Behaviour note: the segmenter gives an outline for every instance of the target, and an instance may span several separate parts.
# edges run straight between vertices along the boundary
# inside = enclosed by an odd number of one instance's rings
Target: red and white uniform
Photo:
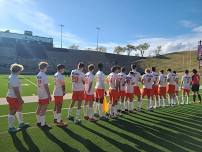
[[[118,100],[118,89],[117,91],[118,87],[117,89],[118,74],[117,74],[113,72],[109,74],[107,78],[109,86],[109,91],[110,101],[114,102]]]
[[[164,74],[160,74],[159,76],[159,80],[158,93],[161,97],[162,96],[166,95],[167,80],[167,76]]]
[[[134,74],[133,73],[134,79],[134,88],[133,86],[134,91],[134,95],[139,96],[141,95],[141,92],[139,86],[139,82],[141,79],[141,74],[135,70],[133,70]]]
[[[40,71],[37,75],[37,92],[39,100],[39,104],[45,105],[49,103],[48,94],[45,88],[45,85],[48,85],[48,78],[45,72]]]
[[[65,84],[64,75],[63,75],[59,72],[58,72],[54,74],[54,88],[53,93],[55,101],[55,104],[61,104],[63,101],[63,94],[64,96],[63,88],[62,88]]]
[[[125,73],[121,72],[118,74],[119,83],[120,85],[119,96],[121,97],[125,97],[125,80],[127,76]]]
[[[177,95],[179,91],[179,78],[176,74],[175,79],[175,83],[176,81],[175,86],[175,91]]]
[[[90,89],[90,84],[94,83],[93,82],[94,78],[94,76],[92,72],[87,72],[85,75],[85,100],[88,101],[93,101],[94,99],[94,89],[92,85],[91,86],[91,87]]]
[[[159,79],[159,74],[156,72],[152,71],[151,73],[153,77],[154,82],[153,85],[152,89],[153,95],[158,96],[158,84],[157,83]]]
[[[171,72],[169,72],[167,76],[168,85],[167,86],[167,93],[169,93],[174,94],[175,92],[175,88],[176,82],[175,77],[176,79],[176,74],[175,74]]]
[[[77,100],[84,100],[84,88],[85,76],[83,72],[78,69],[74,69],[76,70],[72,70],[71,74],[72,84],[72,89],[73,93],[72,96],[72,100],[76,101]]]
[[[21,104],[18,100],[13,88],[16,87],[18,87],[20,92],[21,92],[21,84],[19,78],[16,76],[18,75],[12,74],[9,76],[8,82],[8,86],[7,99],[8,104],[9,102],[9,107],[10,109],[14,109],[18,110],[19,109]]]
[[[126,85],[125,85],[126,99],[133,99],[134,95],[134,87],[135,79],[133,75],[132,74],[128,74],[126,78],[125,79]]]
[[[153,95],[152,88],[154,80],[153,75],[149,73],[147,73],[143,75],[142,78],[143,86],[142,97],[146,96],[149,97]]]
[[[105,86],[105,75],[102,71],[98,71],[95,76],[96,82],[95,86],[96,92],[96,98],[99,99],[103,99],[104,98]]]
[[[185,91],[188,95],[189,94],[191,85],[191,76],[190,76],[187,74],[186,74],[182,76],[182,92],[185,93]]]

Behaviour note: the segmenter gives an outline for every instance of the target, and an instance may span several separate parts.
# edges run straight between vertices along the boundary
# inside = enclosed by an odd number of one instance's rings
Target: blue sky
[[[59,24],[64,24],[64,46],[67,47],[72,44],[77,44],[81,46],[81,48],[95,47],[96,43],[96,27],[100,27],[100,45],[107,47],[110,53],[116,45],[125,45],[129,43],[136,45],[140,43],[146,42],[150,43],[151,47],[147,53],[149,56],[158,45],[162,45],[164,53],[176,51],[193,49],[197,44],[197,40],[202,39],[202,0],[118,0],[39,0],[0,0],[0,30],[10,29],[16,32],[22,32],[25,30],[32,30],[35,35],[40,35],[54,37],[55,45],[59,46],[60,36],[60,31]]]

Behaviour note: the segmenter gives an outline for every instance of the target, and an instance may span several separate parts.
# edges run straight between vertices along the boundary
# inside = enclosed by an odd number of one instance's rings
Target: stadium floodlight
[[[63,42],[62,38],[63,34],[62,36],[63,33],[63,30],[62,30],[64,26],[63,24],[58,25],[60,26],[61,30],[61,49],[62,47],[62,42]]]
[[[97,33],[97,52],[99,48],[98,49],[99,43],[99,35],[100,27],[96,27]]]

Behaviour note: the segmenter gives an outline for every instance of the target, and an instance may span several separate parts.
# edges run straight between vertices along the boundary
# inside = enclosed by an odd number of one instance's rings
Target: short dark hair
[[[156,72],[154,71],[156,71],[156,67],[152,67],[152,69],[151,67],[152,71]]]
[[[58,64],[56,68],[57,68],[58,71],[62,69],[65,69],[65,65],[61,64]]]
[[[185,70],[185,73],[188,74],[189,72],[189,70]]]
[[[121,72],[125,72],[126,71],[125,67],[121,67]]]
[[[128,73],[133,75],[134,73],[135,72],[131,71]]]
[[[91,64],[89,65],[88,66],[88,70],[90,71],[94,70],[94,66],[95,65]]]
[[[137,66],[134,64],[132,64],[131,67],[132,71],[134,68],[135,70]]]
[[[166,70],[169,72],[173,71],[169,68],[169,69]]]
[[[121,70],[121,66],[118,65],[116,66],[118,70]]]
[[[160,70],[161,73],[164,73],[164,70]]]
[[[176,74],[176,71],[173,71],[174,74]]]
[[[194,68],[192,72],[195,74],[197,73],[197,70],[195,69]]]
[[[117,66],[112,66],[111,68],[111,72],[115,72],[117,70]]]
[[[78,65],[78,67],[79,69],[84,68],[84,63],[83,62],[79,62]]]
[[[97,65],[99,70],[103,70],[103,64],[102,63],[98,63],[98,65]]]

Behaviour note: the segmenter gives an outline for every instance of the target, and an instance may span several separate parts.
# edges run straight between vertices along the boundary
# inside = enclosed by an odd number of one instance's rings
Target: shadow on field
[[[13,134],[10,134],[12,138],[13,143],[17,151],[22,152],[28,152],[28,150],[24,147],[22,143],[19,139],[15,133],[11,133]]]
[[[48,139],[55,143],[65,152],[68,152],[66,151],[71,152],[80,152],[76,149],[71,147],[57,138],[48,130],[43,130],[42,128],[43,133],[45,134]]]
[[[103,152],[103,150],[99,147],[96,145],[91,141],[82,137],[83,136],[78,135],[72,131],[67,128],[61,128],[62,130],[74,139],[78,141],[79,142],[84,146],[91,152]]]

